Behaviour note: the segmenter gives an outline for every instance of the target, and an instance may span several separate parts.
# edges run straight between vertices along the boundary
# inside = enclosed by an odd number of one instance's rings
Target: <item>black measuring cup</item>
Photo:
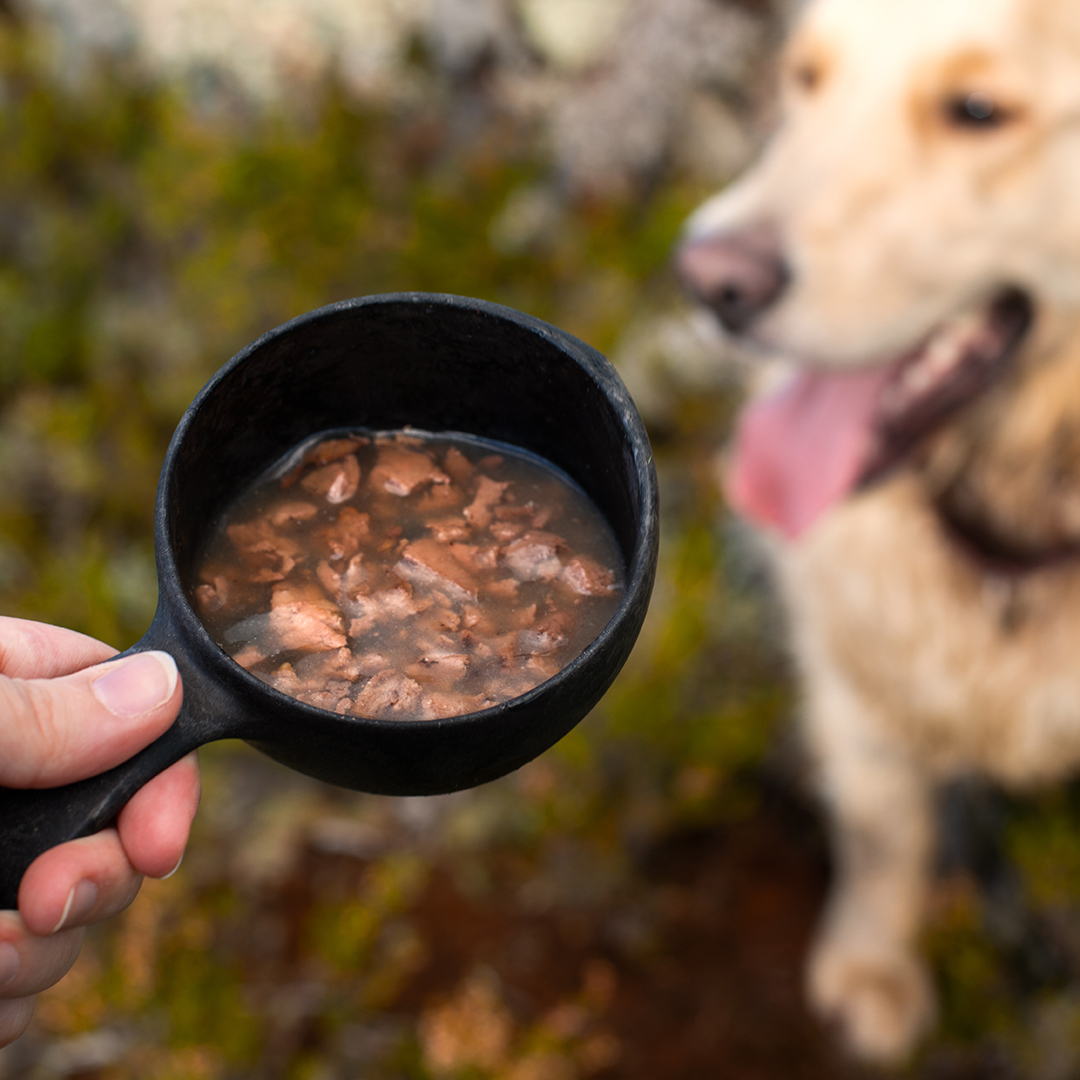
[[[0,908],[14,908],[23,871],[38,854],[59,843],[94,833],[109,824],[139,787],[193,749],[215,739],[240,738],[293,769],[343,787],[379,794],[418,795],[445,793],[487,782],[518,768],[558,741],[596,704],[626,660],[642,625],[655,576],[658,534],[656,478],[648,439],[636,409],[614,369],[599,353],[557,328],[506,307],[454,296],[408,293],[359,298],[322,308],[272,330],[234,357],[206,385],[184,415],[169,446],[157,492],[154,530],[160,599],[151,627],[131,652],[160,648],[174,656],[183,680],[184,702],[175,724],[158,740],[115,769],[68,786],[33,790],[0,789]],[[610,523],[624,559],[627,584],[622,602],[601,635],[559,673],[522,696],[476,713],[441,720],[397,721],[342,716],[296,701],[260,681],[234,662],[210,637],[189,602],[202,543],[227,505],[276,459],[313,433],[336,428],[396,429],[408,425],[432,432],[458,432],[509,443],[547,459],[577,482]]]

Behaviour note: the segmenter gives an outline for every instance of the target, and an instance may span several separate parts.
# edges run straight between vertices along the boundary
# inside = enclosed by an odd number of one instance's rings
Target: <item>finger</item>
[[[142,877],[130,864],[116,830],[109,828],[92,836],[68,842],[46,851],[33,862],[23,875],[18,894],[18,907],[28,930],[44,937],[75,926],[83,926],[105,919],[127,907],[137,894]]]
[[[0,1048],[8,1045],[21,1036],[28,1026],[33,1014],[35,998],[30,997],[9,1001],[0,1001]]]
[[[84,933],[82,928],[68,929],[48,937],[42,937],[29,932],[18,912],[0,912],[0,999],[6,1001],[26,998],[51,986],[64,976],[78,956]]]
[[[127,759],[167,730],[179,710],[182,696],[176,664],[166,652],[151,651],[135,654],[58,678],[27,680],[0,675],[0,785],[11,787],[45,787],[63,784],[100,773]]]
[[[51,678],[66,675],[104,661],[115,655],[117,650],[95,639],[74,631],[44,623],[0,616],[0,673],[16,678]]]
[[[193,752],[150,781],[134,795],[118,816],[117,827],[124,850],[131,865],[141,874],[157,878],[166,876],[178,868],[200,799],[200,783],[197,754]]]

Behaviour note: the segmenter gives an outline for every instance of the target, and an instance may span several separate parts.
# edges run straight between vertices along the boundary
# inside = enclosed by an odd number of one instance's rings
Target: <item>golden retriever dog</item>
[[[730,501],[766,534],[788,610],[803,695],[805,729],[833,826],[838,877],[807,970],[810,999],[819,1013],[837,1021],[852,1052],[882,1062],[902,1060],[934,1018],[933,992],[917,943],[934,857],[933,793],[942,780],[976,771],[1014,789],[1051,782],[1080,770],[1080,5],[1074,0],[810,0],[783,57],[782,123],[757,167],[691,217],[677,259],[682,276],[729,330],[784,358],[786,377],[752,398],[740,418],[724,471]]]

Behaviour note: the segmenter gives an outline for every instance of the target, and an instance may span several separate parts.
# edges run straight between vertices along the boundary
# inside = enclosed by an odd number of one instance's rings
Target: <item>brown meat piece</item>
[[[497,566],[498,558],[498,547],[494,545],[472,545],[461,543],[452,543],[448,546],[451,553],[462,565],[471,570],[492,570]]]
[[[341,576],[341,591],[346,598],[353,599],[368,591],[367,580],[368,575],[363,563],[363,557],[360,553],[353,555]]]
[[[348,713],[352,703],[349,694],[350,684],[342,682],[332,682],[323,690],[306,690],[297,694],[298,700],[309,705],[342,715]]]
[[[451,693],[444,691],[433,691],[424,695],[422,702],[423,714],[424,719],[443,719],[479,711],[497,703],[494,699],[484,694],[471,695]]]
[[[275,527],[280,528],[292,523],[298,523],[309,519],[318,513],[318,509],[314,504],[304,501],[291,501],[272,508],[268,514],[269,520]]]
[[[267,517],[260,517],[251,521],[229,525],[225,531],[249,569],[248,581],[265,583],[283,580],[302,557],[302,550],[293,539],[278,534]]]
[[[329,554],[331,561],[349,557],[356,553],[365,540],[370,536],[370,514],[358,511],[354,506],[343,506],[338,513],[336,521],[323,526],[315,531],[317,539]]]
[[[369,444],[371,440],[363,436],[349,436],[342,438],[324,440],[306,452],[304,458],[304,465],[314,464],[320,466],[325,465],[352,454],[361,447]]]
[[[450,517],[429,521],[426,526],[435,539],[442,543],[449,543],[466,540],[471,536],[472,530],[464,518]]]
[[[534,654],[529,657],[525,665],[525,672],[537,679],[537,684],[551,678],[561,670],[562,665],[548,656],[540,654]]]
[[[526,607],[517,609],[512,612],[512,623],[516,628],[525,629],[531,628],[536,621],[537,610],[537,606],[534,602]]]
[[[525,529],[525,524],[518,522],[501,522],[497,521],[492,523],[489,530],[492,537],[500,543],[505,544],[521,536]]]
[[[275,689],[292,697],[296,697],[300,690],[300,683],[291,664],[285,663],[273,672],[261,677],[266,682]]]
[[[565,547],[565,541],[554,534],[531,530],[505,548],[503,558],[515,577],[522,581],[550,580],[558,576],[562,568],[558,552]]]
[[[271,603],[270,628],[277,641],[279,650],[312,652],[343,648],[347,644],[341,611],[324,593],[317,584],[303,585],[281,584],[274,587]]]
[[[363,436],[351,436],[343,438],[322,441],[305,453],[300,463],[293,468],[281,478],[280,485],[284,490],[294,485],[310,465],[322,466],[345,456],[370,443],[370,439]]]
[[[367,596],[357,596],[351,610],[355,610],[355,615],[350,622],[349,636],[355,638],[360,637],[370,632],[378,625],[390,622],[401,622],[425,610],[433,604],[429,598],[415,598],[409,585],[404,583],[396,587],[376,592]]]
[[[447,606],[433,606],[419,623],[421,629],[431,632],[457,631],[461,625],[461,617]]]
[[[388,668],[373,676],[356,696],[350,710],[354,715],[375,718],[418,718],[421,711],[421,687],[417,682],[392,668]]]
[[[316,572],[316,577],[329,597],[333,599],[338,598],[341,592],[341,574],[336,572],[330,565],[328,561],[324,560],[319,563]]]
[[[465,495],[461,488],[451,483],[433,484],[420,498],[416,508],[418,513],[425,516],[445,515],[450,512],[459,509],[466,500]]]
[[[532,628],[520,631],[517,636],[517,651],[519,655],[552,653],[567,643],[572,626],[572,618],[565,612],[555,612],[546,616]]]
[[[476,600],[478,584],[475,578],[450,552],[446,546],[433,539],[424,538],[408,544],[402,552],[402,557],[393,569],[403,579],[423,588],[440,590],[456,601]]]
[[[405,669],[409,675],[422,684],[433,685],[446,689],[465,676],[469,670],[469,657],[464,654],[437,654],[422,656],[418,662]]]
[[[314,495],[325,497],[331,504],[340,504],[352,498],[356,493],[360,479],[360,468],[356,456],[351,454],[339,460],[313,471],[301,479],[301,486]]]
[[[529,502],[523,505],[513,504],[506,504],[498,506],[493,510],[493,516],[499,521],[521,522],[531,524],[536,512],[535,503]]]
[[[465,518],[476,528],[485,528],[491,523],[493,512],[493,507],[501,501],[507,488],[510,486],[509,482],[497,482],[486,476],[481,475],[476,493],[472,502],[464,511]]]
[[[344,686],[356,682],[360,675],[360,664],[355,654],[347,646],[337,650],[311,654],[298,661],[294,666],[298,678],[309,689],[318,689],[329,688],[328,683],[334,680],[343,681]]]
[[[570,559],[559,574],[559,580],[570,587],[574,592],[584,596],[609,596],[613,594],[612,584],[615,576],[611,570],[603,567],[594,560],[587,556],[578,555]]]
[[[249,671],[267,658],[266,653],[257,645],[253,643],[249,643],[238,652],[231,657],[234,661]]]
[[[250,569],[245,565],[237,566],[233,559],[229,564],[214,562],[203,567],[200,572],[200,583],[194,591],[194,599],[203,615],[219,620],[254,609],[267,600],[270,593],[264,582],[252,582]]]
[[[411,494],[417,487],[427,483],[448,484],[451,478],[435,465],[428,453],[404,448],[398,445],[381,447],[378,460],[371,473],[370,482],[372,487],[402,497]]]
[[[228,600],[229,590],[229,581],[225,575],[217,575],[209,582],[204,582],[195,588],[195,597],[200,610],[205,614],[212,614],[224,608]]]
[[[443,469],[448,473],[455,484],[461,487],[465,486],[475,473],[475,467],[461,451],[455,447],[450,447],[444,456]]]

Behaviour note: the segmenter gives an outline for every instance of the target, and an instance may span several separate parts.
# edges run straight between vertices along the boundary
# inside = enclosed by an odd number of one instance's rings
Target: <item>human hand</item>
[[[141,653],[108,663],[115,650],[87,636],[45,624],[0,617],[0,787],[29,788],[59,786],[100,773],[131,757],[168,729],[179,710],[183,694],[174,662],[165,652]],[[17,1038],[30,1022],[36,994],[59,980],[76,960],[85,927],[125,909],[135,897],[143,876],[165,877],[178,868],[200,795],[196,755],[192,753],[146,784],[121,811],[114,826],[92,836],[62,844],[41,854],[25,872],[18,892],[18,912],[0,912],[0,1048]]]

